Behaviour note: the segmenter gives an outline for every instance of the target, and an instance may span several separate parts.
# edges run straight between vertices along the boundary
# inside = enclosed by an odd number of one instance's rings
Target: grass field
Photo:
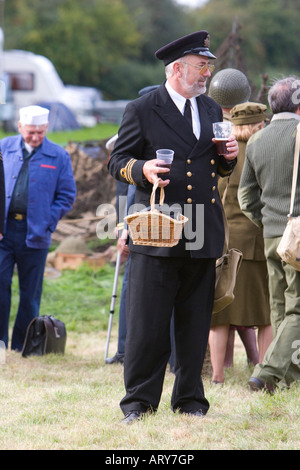
[[[123,416],[118,404],[124,394],[123,377],[123,365],[106,365],[104,359],[114,271],[113,264],[97,271],[83,267],[76,271],[66,271],[57,279],[45,279],[41,314],[53,314],[66,323],[68,335],[65,356],[52,355],[24,358],[17,353],[7,350],[5,363],[0,366],[1,387],[0,394],[1,423],[0,428],[0,449],[121,450],[293,450],[300,449],[300,414],[299,387],[295,385],[288,390],[279,390],[273,397],[261,392],[252,394],[246,386],[251,373],[246,363],[245,353],[240,343],[236,343],[234,368],[226,370],[226,384],[222,387],[211,385],[209,376],[204,379],[206,395],[210,403],[210,409],[205,419],[174,414],[169,408],[174,375],[167,369],[162,398],[158,412],[131,426],[120,425]],[[116,352],[118,311],[117,305],[110,345],[110,356]],[[15,292],[13,307],[15,311],[18,297]],[[17,281],[14,277],[14,293],[17,289]]]
[[[247,366],[245,353],[240,343],[236,342],[234,368],[226,370],[226,381],[223,387],[211,385],[209,376],[204,378],[205,391],[210,404],[210,409],[205,419],[174,414],[170,409],[170,404],[174,375],[167,369],[162,397],[158,412],[131,426],[120,425],[123,416],[118,404],[124,393],[122,365],[106,365],[104,358],[114,273],[114,265],[107,265],[103,268],[96,270],[82,266],[76,271],[65,270],[57,279],[45,278],[40,315],[53,315],[65,322],[68,336],[65,354],[61,356],[51,354],[46,356],[22,358],[20,354],[8,350],[0,366],[0,450],[7,450],[151,450],[300,450],[300,399],[299,387],[295,385],[288,390],[280,390],[273,396],[262,393],[251,394],[246,386],[252,371]],[[62,134],[49,137],[59,143],[107,138],[117,132],[116,126],[101,124],[94,129],[80,133]],[[110,346],[110,356],[115,353],[117,340],[118,298]],[[16,275],[13,281],[12,313],[10,327],[14,322],[18,301]],[[122,275],[119,282],[120,291]]]
[[[49,139],[61,145],[63,145],[71,141],[80,142],[92,140],[99,140],[111,137],[112,136],[117,133],[119,127],[115,124],[105,123],[101,123],[91,128],[84,128],[76,130],[56,132],[48,133],[47,136]],[[0,128],[0,139],[6,136],[16,134],[14,133],[6,133]]]

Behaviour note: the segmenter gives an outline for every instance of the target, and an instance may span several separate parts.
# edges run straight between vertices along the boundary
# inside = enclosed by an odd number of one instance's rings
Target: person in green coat
[[[263,361],[257,364],[249,381],[250,389],[255,391],[260,390],[274,391],[280,382],[287,385],[300,380],[299,346],[300,342],[300,272],[295,270],[292,266],[283,263],[277,252],[277,248],[286,226],[290,209],[290,203],[292,180],[296,129],[300,121],[300,102],[299,98],[300,80],[296,77],[286,77],[286,78],[275,81],[268,94],[269,105],[273,113],[272,119],[269,125],[252,136],[247,145],[245,162],[242,173],[238,193],[238,197],[241,208],[248,217],[257,225],[263,228],[264,246],[269,276],[269,284],[271,311],[271,321],[274,338],[266,352]],[[300,187],[298,183],[296,190],[296,196],[293,216],[300,216]]]

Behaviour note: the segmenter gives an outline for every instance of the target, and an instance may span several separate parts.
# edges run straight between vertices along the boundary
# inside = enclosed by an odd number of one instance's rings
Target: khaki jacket
[[[239,152],[237,164],[229,179],[229,183],[224,206],[229,228],[229,244],[230,248],[236,248],[243,252],[243,259],[254,260],[265,260],[264,249],[263,230],[255,225],[250,219],[244,215],[240,208],[237,196],[238,189],[245,158],[246,142],[239,142]],[[228,182],[228,178],[219,179],[218,186],[221,198],[223,197],[224,191]]]

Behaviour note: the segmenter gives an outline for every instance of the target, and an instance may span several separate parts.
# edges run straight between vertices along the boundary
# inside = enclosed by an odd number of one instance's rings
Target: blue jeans
[[[40,301],[41,300],[43,279],[48,249],[35,249],[27,247],[25,242],[27,230],[27,225],[26,220],[20,221],[8,219],[6,232],[4,237],[0,243],[0,340],[4,341],[7,348],[8,346],[8,338],[9,320],[11,305],[11,286],[15,263],[17,267],[19,282],[19,305],[13,330],[11,348],[21,352],[23,345],[27,328],[31,320],[39,315]]]

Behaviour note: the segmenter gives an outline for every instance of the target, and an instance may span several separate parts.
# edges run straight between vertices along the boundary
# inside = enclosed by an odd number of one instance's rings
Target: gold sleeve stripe
[[[120,172],[121,176],[130,184],[135,185],[135,182],[133,181],[132,174],[132,168],[134,164],[137,160],[132,158],[132,159],[129,160],[124,169],[123,167]]]

